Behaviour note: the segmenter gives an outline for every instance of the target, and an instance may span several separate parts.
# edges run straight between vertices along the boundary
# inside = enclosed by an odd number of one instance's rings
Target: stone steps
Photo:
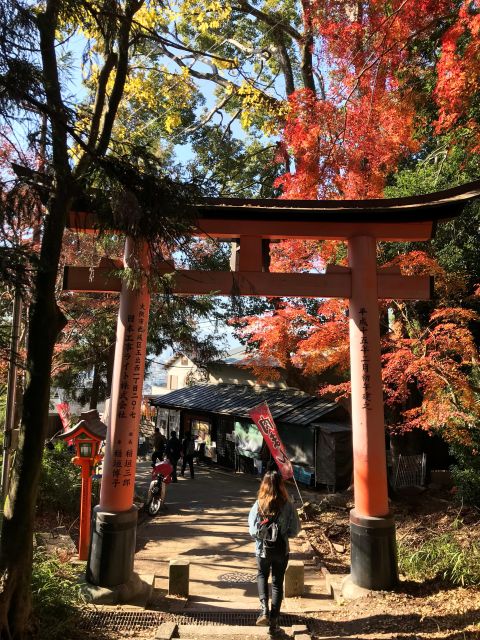
[[[182,640],[203,640],[208,638],[210,640],[226,639],[231,640],[263,640],[267,638],[278,638],[284,640],[290,639],[301,640],[312,640],[307,628],[305,625],[282,626],[278,634],[270,635],[268,627],[223,625],[214,626],[206,625],[178,625],[174,623],[167,622],[159,626],[156,632],[155,640],[171,640],[176,637]]]

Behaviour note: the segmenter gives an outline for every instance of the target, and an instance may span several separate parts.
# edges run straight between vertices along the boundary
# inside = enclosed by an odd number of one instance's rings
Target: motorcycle
[[[173,467],[167,459],[156,463],[152,470],[152,479],[148,490],[147,501],[145,505],[145,509],[149,515],[153,516],[157,515],[164,506],[166,494],[166,486],[172,482],[172,477]]]

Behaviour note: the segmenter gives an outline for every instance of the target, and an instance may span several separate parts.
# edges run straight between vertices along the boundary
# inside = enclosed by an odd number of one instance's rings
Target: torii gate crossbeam
[[[389,200],[352,201],[205,200],[196,207],[197,220],[194,235],[206,235],[236,242],[231,272],[176,271],[172,283],[173,293],[192,294],[206,293],[294,297],[337,297],[349,299],[349,313],[355,506],[351,513],[351,578],[354,584],[372,589],[390,589],[398,582],[394,523],[388,503],[380,349],[378,298],[429,299],[432,283],[430,277],[405,277],[394,271],[376,268],[376,241],[426,241],[433,237],[437,222],[458,216],[469,201],[480,196],[480,181],[450,190],[424,196]],[[95,510],[87,578],[93,584],[109,587],[127,582],[132,578],[135,541],[136,512],[133,506],[133,484],[140,417],[139,406],[143,378],[150,297],[144,282],[139,291],[131,291],[118,279],[110,276],[116,262],[103,261],[98,268],[90,269],[66,267],[64,289],[74,291],[121,291],[110,421],[108,431],[100,504]],[[287,238],[346,240],[348,247],[349,268],[329,268],[325,274],[289,274],[268,272],[265,241]],[[135,253],[142,256],[143,265],[147,266],[146,242],[126,238],[125,265]],[[69,227],[88,232],[94,231],[94,217],[76,211],[71,216]],[[166,262],[161,269],[167,273],[173,270]]]

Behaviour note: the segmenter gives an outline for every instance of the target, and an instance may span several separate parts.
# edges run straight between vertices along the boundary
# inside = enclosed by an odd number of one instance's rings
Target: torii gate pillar
[[[376,252],[376,238],[368,236],[357,236],[349,239],[348,249],[352,291],[349,303],[349,316],[353,455],[354,469],[354,489],[355,507],[350,513],[351,533],[351,580],[356,585],[371,589],[389,589],[395,586],[398,580],[394,518],[389,514],[382,384]]]
[[[139,426],[140,421],[150,297],[144,275],[139,289],[131,289],[123,280],[120,298],[109,422],[108,426],[99,505],[93,510],[92,535],[86,574],[88,583],[105,587],[113,587],[130,582],[133,575],[137,520],[137,508],[133,505]],[[148,249],[146,243],[126,237],[124,263],[125,267],[132,266],[134,262],[144,270],[148,269]]]

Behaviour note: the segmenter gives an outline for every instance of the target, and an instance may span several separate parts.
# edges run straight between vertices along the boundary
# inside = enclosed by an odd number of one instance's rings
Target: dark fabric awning
[[[150,399],[151,404],[158,407],[174,409],[188,409],[235,416],[243,418],[248,416],[250,409],[265,401],[268,405],[274,419],[283,422],[300,425],[308,425],[322,416],[337,409],[338,405],[320,400],[303,392],[293,389],[285,389],[228,384],[212,385],[205,384],[179,389],[165,395],[155,396]]]

